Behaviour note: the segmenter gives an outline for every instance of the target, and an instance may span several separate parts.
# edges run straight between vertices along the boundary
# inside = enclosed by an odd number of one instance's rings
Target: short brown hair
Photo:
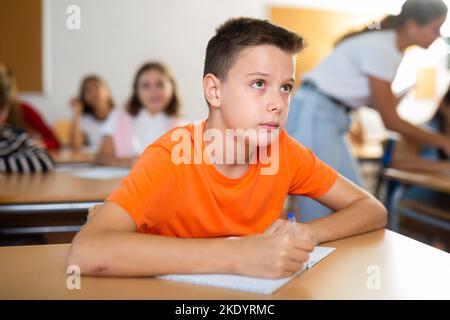
[[[168,78],[172,85],[173,89],[172,97],[169,103],[163,112],[169,116],[179,116],[181,104],[181,100],[178,91],[175,79],[167,66],[159,62],[147,62],[139,68],[135,76],[133,83],[132,94],[128,103],[126,109],[131,116],[136,116],[143,107],[143,105],[139,99],[138,94],[138,88],[139,80],[144,73],[151,70],[156,70]]]
[[[209,73],[213,74],[221,80],[225,80],[230,69],[239,53],[244,49],[248,47],[262,45],[273,45],[286,52],[295,54],[301,51],[305,46],[304,38],[296,33],[290,31],[267,20],[244,17],[230,19],[218,27],[213,38],[208,42],[204,66],[204,76]]]

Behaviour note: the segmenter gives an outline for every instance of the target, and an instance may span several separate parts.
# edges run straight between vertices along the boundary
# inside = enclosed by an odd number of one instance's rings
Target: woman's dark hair
[[[83,114],[87,114],[91,115],[95,117],[94,108],[86,101],[85,94],[87,84],[92,81],[93,82],[97,82],[98,84],[107,88],[109,93],[108,102],[111,111],[113,109],[115,105],[108,87],[107,83],[100,77],[96,75],[89,75],[82,79],[79,91],[79,101],[81,102],[83,109]]]
[[[131,116],[136,116],[143,107],[143,104],[140,100],[138,94],[138,89],[139,81],[142,75],[147,72],[151,70],[156,70],[168,78],[172,85],[173,90],[171,99],[167,107],[163,111],[166,115],[171,116],[178,116],[179,114],[181,104],[175,80],[173,76],[169,70],[164,64],[157,62],[147,62],[139,68],[136,74],[133,82],[132,93],[131,97],[127,105],[126,109]]]
[[[409,19],[411,19],[421,26],[426,24],[442,16],[446,16],[448,11],[447,5],[441,0],[407,0],[403,5],[399,15],[387,15],[380,23],[381,30],[398,29],[402,27]],[[339,39],[336,43],[336,46],[348,38],[378,29],[365,27],[358,31],[348,33]]]

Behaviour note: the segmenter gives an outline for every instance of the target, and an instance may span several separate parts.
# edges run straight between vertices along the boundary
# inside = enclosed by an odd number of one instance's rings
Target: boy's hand
[[[235,272],[239,274],[250,276],[266,278],[278,278],[291,276],[302,269],[303,265],[309,258],[309,253],[313,250],[314,245],[311,241],[286,233],[273,233],[246,237],[236,241],[239,247],[235,263]]]
[[[296,223],[295,233],[299,237],[312,242],[314,246],[318,245],[318,238],[316,232],[310,225],[301,223]],[[284,219],[278,219],[263,232],[266,234],[291,233],[292,231],[291,226],[288,220]]]
[[[81,102],[78,98],[75,97],[70,100],[70,104],[73,110],[74,114],[75,117],[77,118],[81,117],[81,116],[83,112],[83,108]]]

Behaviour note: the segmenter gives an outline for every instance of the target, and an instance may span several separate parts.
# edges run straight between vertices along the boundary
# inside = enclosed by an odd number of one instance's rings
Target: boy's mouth
[[[260,124],[261,127],[265,129],[272,130],[279,129],[280,126],[278,122],[268,122]]]

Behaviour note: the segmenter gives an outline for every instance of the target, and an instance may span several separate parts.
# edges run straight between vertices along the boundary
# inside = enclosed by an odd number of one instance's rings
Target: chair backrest
[[[383,154],[381,160],[381,164],[383,169],[389,167],[392,161],[395,147],[396,139],[392,138],[388,138],[382,142],[383,148]]]
[[[384,184],[384,180],[383,176],[385,169],[391,165],[393,158],[396,140],[393,138],[386,138],[382,143],[383,149],[383,153],[377,176],[377,181],[375,187],[374,194],[379,200],[381,197],[381,193],[382,185]],[[389,181],[386,186],[386,192],[384,201],[385,205],[388,205],[390,198],[390,194],[392,190],[396,187],[397,183],[393,181]]]

